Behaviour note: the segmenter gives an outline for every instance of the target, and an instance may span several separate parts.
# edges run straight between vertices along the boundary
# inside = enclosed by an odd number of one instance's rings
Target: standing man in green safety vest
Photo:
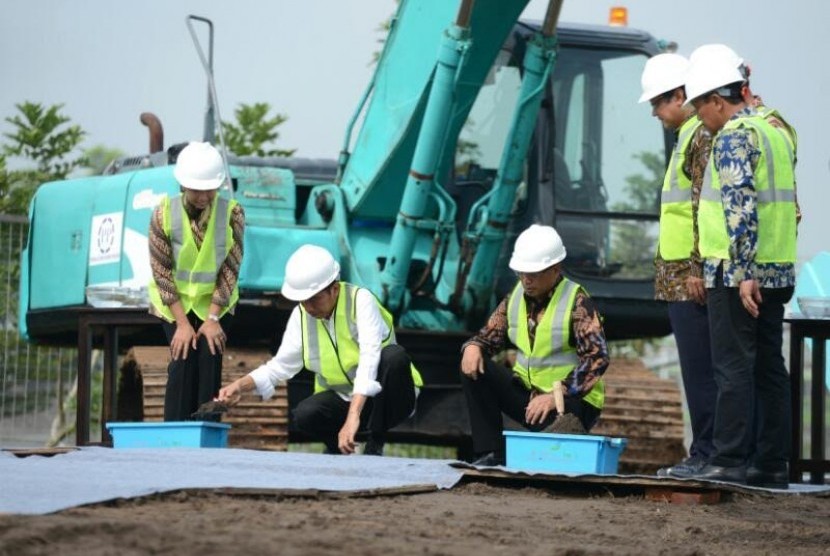
[[[469,410],[475,459],[472,464],[479,466],[505,465],[505,454],[502,433],[502,412],[532,431],[539,431],[551,425],[559,414],[554,407],[559,383],[564,385],[564,414],[576,415],[586,432],[596,423],[604,403],[604,383],[601,377],[609,363],[608,351],[599,313],[591,299],[582,287],[563,276],[561,266],[567,252],[555,228],[534,224],[520,234],[516,241],[509,265],[518,275],[518,282],[512,291],[499,305],[479,332],[462,346],[461,380]],[[517,348],[516,362],[511,369],[493,361],[492,356],[507,348],[508,341]]]
[[[293,253],[286,264],[282,295],[299,303],[291,313],[277,355],[265,364],[220,390],[218,399],[231,405],[238,402],[244,392],[255,390],[266,400],[271,397],[277,384],[288,380],[305,368],[316,374],[314,394],[298,404],[291,416],[297,429],[324,443],[328,454],[350,454],[355,452],[357,431],[368,429],[369,436],[362,453],[366,455],[382,455],[386,432],[413,414],[418,390],[424,384],[405,350],[396,343],[392,316],[370,291],[340,280],[340,265],[326,249],[306,243]]]
[[[702,261],[699,254],[697,216],[701,185],[711,146],[711,135],[696,116],[692,107],[684,104],[686,100],[684,84],[689,61],[678,53],[663,53],[647,60],[641,79],[643,92],[638,102],[650,102],[653,115],[677,136],[662,186],[659,237],[655,263],[655,298],[668,302],[668,313],[677,348],[685,395],[689,412],[692,436],[688,457],[674,465],[658,470],[658,475],[684,478],[703,469],[713,452],[712,437],[717,392],[711,354]]]
[[[722,56],[726,62],[734,64],[738,69],[744,79],[744,83],[741,89],[741,96],[745,103],[754,108],[758,115],[764,119],[772,126],[779,129],[783,132],[789,148],[793,153],[793,164],[796,165],[798,139],[796,130],[783,116],[778,110],[765,105],[760,95],[755,94],[750,88],[749,79],[751,72],[749,65],[731,48],[723,44],[714,43],[700,46],[693,52],[697,56]],[[797,198],[797,191],[794,190],[797,220],[801,221],[801,213]]]
[[[239,297],[237,281],[243,253],[244,213],[238,202],[218,196],[218,189],[226,180],[225,167],[221,154],[209,143],[192,142],[179,153],[173,173],[183,193],[173,198],[165,197],[151,216],[149,235],[150,258],[153,278],[149,284],[150,312],[162,319],[162,326],[171,350],[164,406],[164,421],[187,421],[201,404],[213,399],[221,385],[222,355],[227,339],[225,330]]]
[[[711,342],[718,393],[713,437],[714,453],[708,465],[692,477],[702,479],[751,484],[774,488],[787,488],[791,431],[789,379],[782,352],[784,306],[791,298],[795,284],[796,228],[794,153],[786,134],[763,119],[742,97],[745,79],[732,58],[708,48],[692,56],[684,87],[703,124],[716,136],[702,187],[699,213],[700,249],[704,264]]]

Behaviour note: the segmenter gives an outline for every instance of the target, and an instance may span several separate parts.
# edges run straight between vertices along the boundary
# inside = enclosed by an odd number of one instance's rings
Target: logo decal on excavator
[[[120,212],[106,214],[93,216],[91,228],[91,241],[89,257],[89,265],[91,266],[116,262],[120,259],[121,251],[121,239],[123,224],[123,213]]]
[[[161,193],[155,194],[152,189],[144,189],[133,196],[132,207],[134,210],[149,209],[154,209],[166,195],[166,193]]]

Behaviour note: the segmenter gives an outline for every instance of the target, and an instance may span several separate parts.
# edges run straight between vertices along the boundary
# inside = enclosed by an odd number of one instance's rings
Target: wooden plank
[[[659,502],[666,502],[679,505],[710,505],[719,503],[721,500],[721,491],[717,490],[679,490],[675,487],[667,487],[645,486],[644,499]]]

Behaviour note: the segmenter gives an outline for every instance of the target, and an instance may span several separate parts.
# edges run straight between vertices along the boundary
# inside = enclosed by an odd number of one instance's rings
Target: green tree
[[[111,148],[99,144],[83,150],[83,154],[84,162],[82,166],[86,169],[93,175],[98,175],[102,174],[109,164],[115,160],[126,155],[120,149]]]
[[[65,179],[73,170],[84,163],[83,156],[72,156],[73,152],[86,134],[79,125],[71,124],[70,118],[61,113],[62,103],[46,107],[41,104],[26,101],[15,105],[19,113],[5,119],[13,128],[12,132],[3,133],[6,141],[2,146],[2,154],[7,157],[20,157],[35,165],[23,170],[4,170],[0,193],[0,212],[19,214],[25,214],[30,200],[36,188],[45,181]]]
[[[9,189],[10,178],[6,166],[6,159],[4,155],[0,151],[0,198],[2,198]]]
[[[236,123],[222,122],[225,140],[228,150],[238,156],[256,155],[261,157],[270,156],[292,156],[297,149],[283,149],[277,148],[273,145],[280,136],[276,129],[287,120],[287,116],[280,114],[269,117],[271,106],[267,103],[256,103],[252,105],[241,103],[235,111]]]

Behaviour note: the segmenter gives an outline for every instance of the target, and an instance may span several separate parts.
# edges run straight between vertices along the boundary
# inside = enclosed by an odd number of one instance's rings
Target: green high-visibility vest
[[[665,260],[682,260],[690,258],[694,247],[692,197],[692,183],[690,178],[686,176],[684,169],[689,147],[702,122],[695,116],[687,120],[680,128],[677,142],[672,154],[664,180],[661,196],[661,209],[659,231],[658,253]]]
[[[321,319],[311,317],[300,304],[304,367],[316,374],[315,393],[327,390],[332,390],[345,395],[351,395],[358,365],[360,352],[356,310],[356,297],[360,287],[341,281],[334,317],[334,324],[337,341],[335,345]],[[373,296],[381,315],[390,332],[382,343],[382,347],[395,343],[393,320],[391,313]],[[414,385],[419,388],[423,386],[423,381],[415,366],[410,365]]]
[[[794,183],[793,152],[783,132],[771,125],[759,115],[731,119],[715,138],[715,144],[721,134],[737,128],[749,128],[757,135],[761,154],[754,171],[758,218],[758,241],[755,263],[794,263],[796,259],[796,216]],[[699,251],[704,258],[730,259],[729,248],[730,244],[722,202],[720,178],[712,156],[704,177],[698,215],[700,238]]]
[[[570,345],[571,325],[571,315],[580,286],[564,277],[557,286],[541,320],[536,327],[535,340],[531,348],[527,321],[527,308],[521,283],[517,283],[508,300],[507,311],[508,339],[519,349],[513,370],[527,388],[548,392],[552,391],[554,382],[564,380],[578,363],[576,349]],[[600,379],[582,399],[601,410],[604,404],[604,381]]]
[[[797,151],[798,138],[795,128],[785,120],[778,110],[764,106],[760,106],[756,108],[757,115],[768,121],[772,118],[779,120],[784,125],[783,130],[785,137],[788,141],[793,151],[795,158]]]
[[[210,214],[206,231],[201,246],[197,247],[184,206],[184,200],[182,194],[173,198],[165,197],[162,201],[163,230],[171,240],[173,251],[173,277],[182,307],[186,313],[193,312],[203,321],[207,319],[219,271],[234,243],[231,223],[231,213],[237,202],[216,196],[210,208]],[[162,302],[156,281],[151,278],[148,289],[149,299],[155,309],[167,320],[172,322],[176,319],[169,307]],[[238,285],[233,291],[227,307],[221,310],[220,317],[227,313],[238,301],[239,295]]]

